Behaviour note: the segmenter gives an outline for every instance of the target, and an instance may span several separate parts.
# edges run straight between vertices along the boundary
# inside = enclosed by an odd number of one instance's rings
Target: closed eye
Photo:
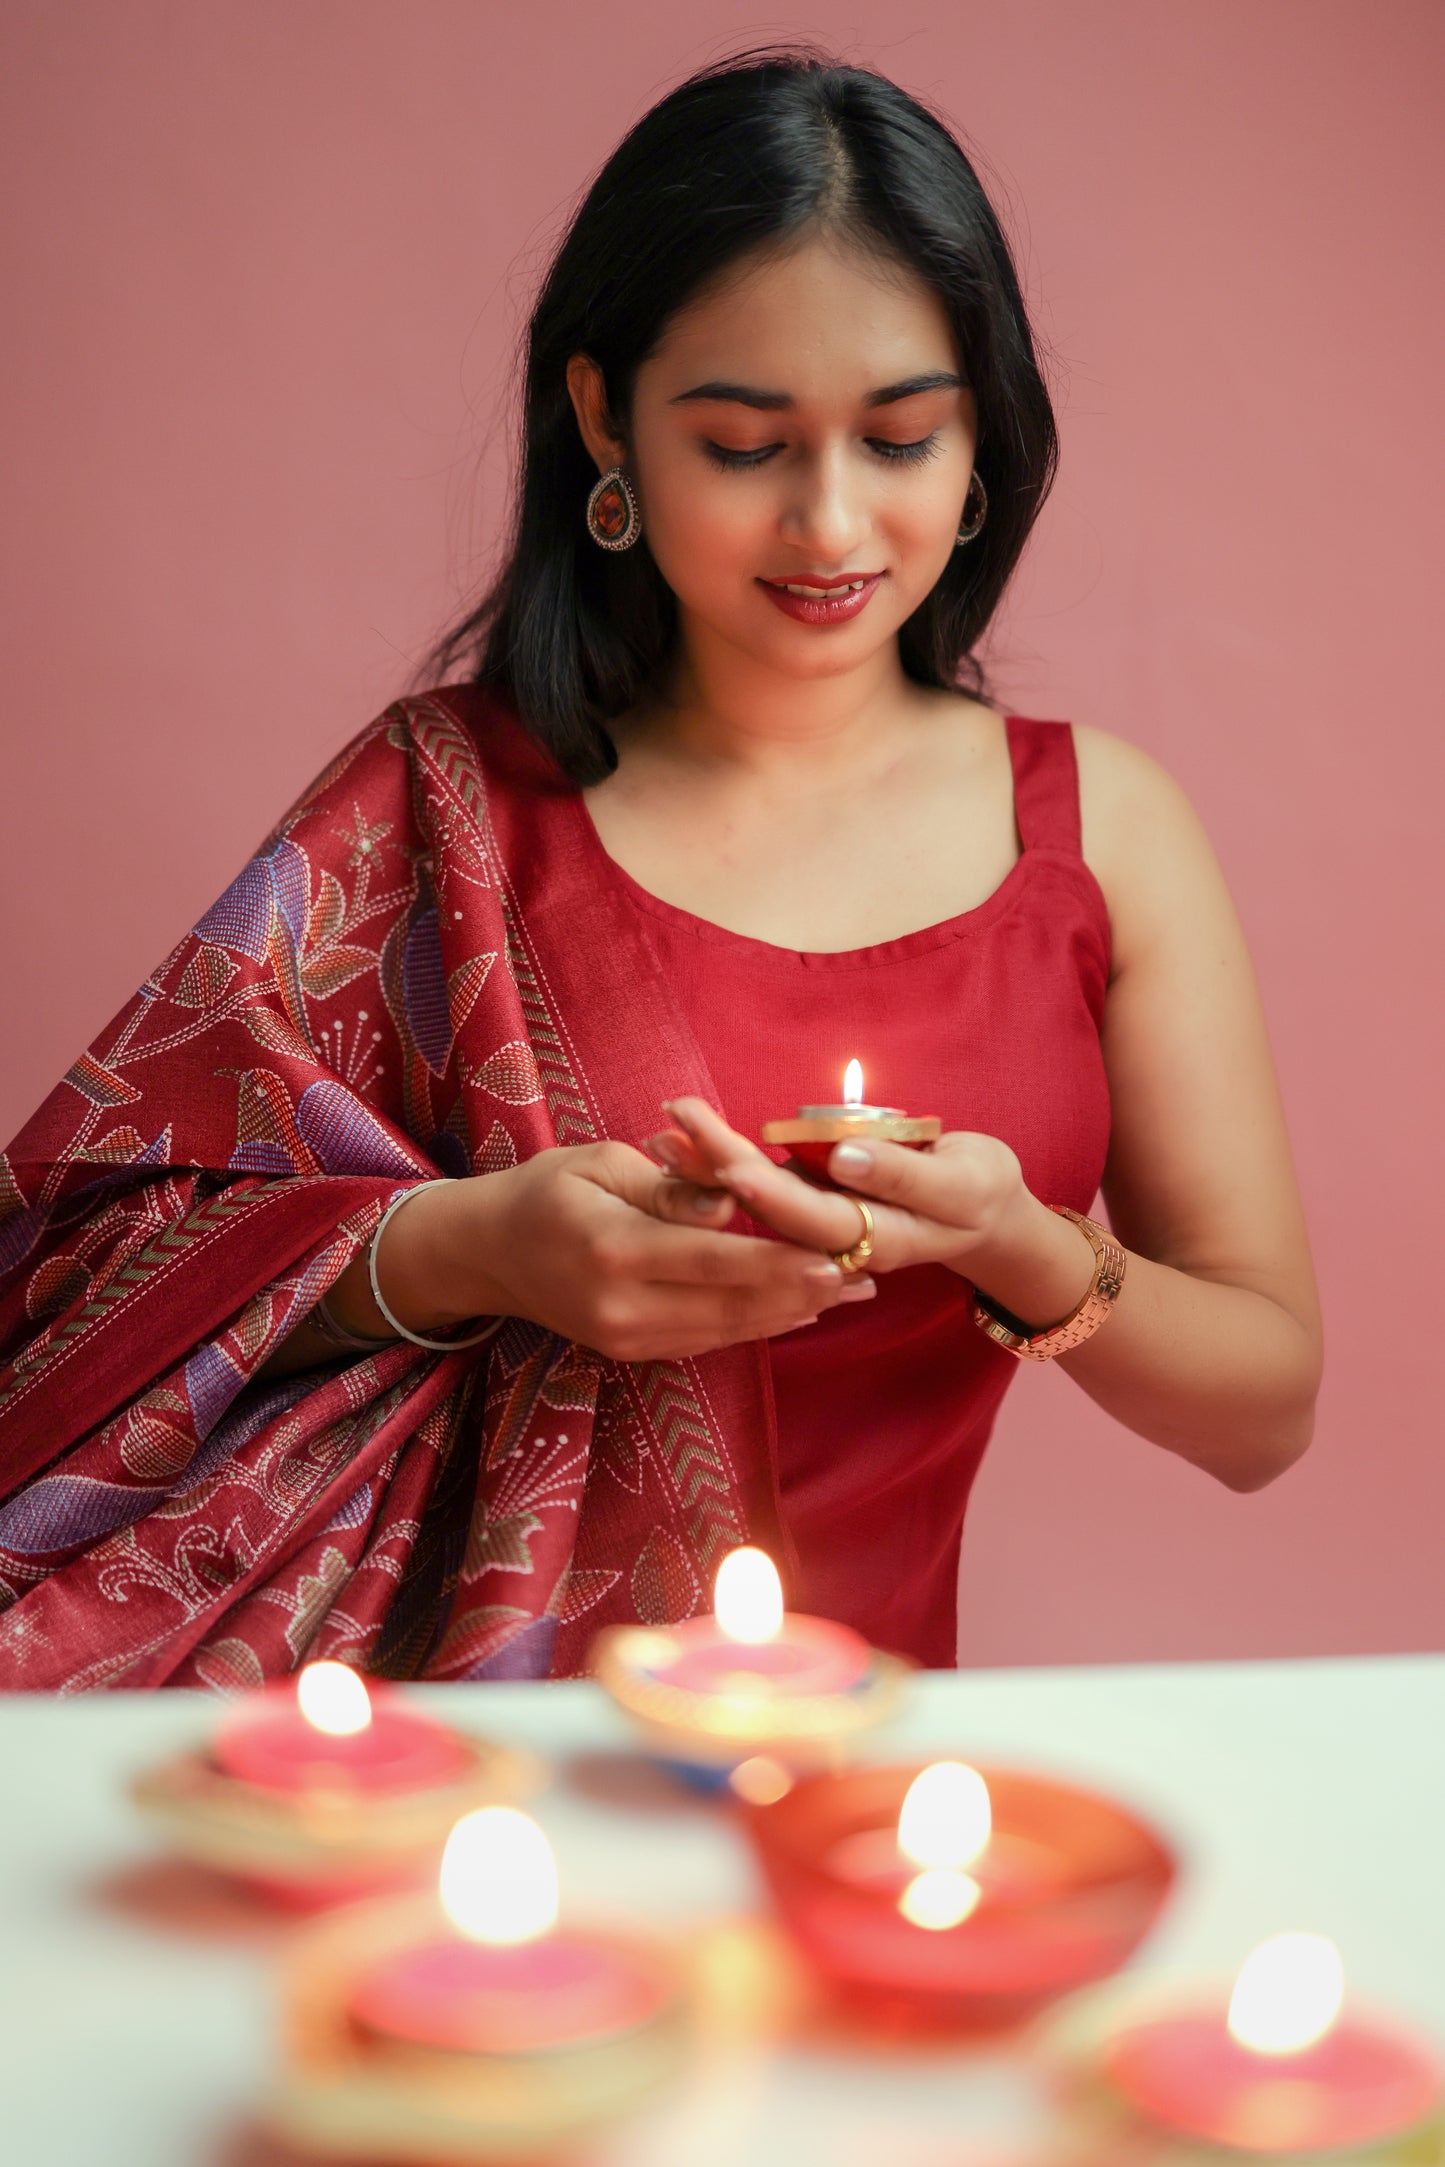
[[[935,431],[921,439],[904,442],[870,438],[865,440],[870,450],[887,463],[918,464],[933,456],[939,448],[939,433]],[[744,470],[759,467],[786,447],[777,443],[746,450],[729,449],[705,438],[701,444],[707,457],[718,466],[730,470]]]

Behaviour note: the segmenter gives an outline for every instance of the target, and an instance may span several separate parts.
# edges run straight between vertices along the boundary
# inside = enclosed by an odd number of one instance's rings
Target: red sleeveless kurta
[[[1070,726],[1011,717],[1007,723],[1021,856],[999,888],[977,908],[898,939],[846,952],[802,953],[728,931],[653,897],[606,856],[588,819],[598,876],[625,891],[698,1042],[723,1112],[746,1135],[804,1102],[836,1102],[848,1058],[861,1059],[869,1101],[940,1116],[945,1128],[993,1133],[1017,1151],[1028,1187],[1043,1200],[1087,1211],[1098,1189],[1109,1137],[1109,1098],[1098,1038],[1111,953],[1104,897],[1081,855],[1078,786]],[[832,1310],[816,1326],[767,1343],[777,1429],[777,1476],[793,1606],[849,1621],[877,1642],[935,1667],[955,1662],[957,1573],[963,1519],[970,1489],[1016,1361],[972,1325],[968,1284],[939,1265],[880,1276],[876,1302]]]

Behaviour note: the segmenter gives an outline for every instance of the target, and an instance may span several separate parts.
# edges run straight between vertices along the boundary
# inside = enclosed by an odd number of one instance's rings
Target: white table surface
[[[1230,1974],[1257,1941],[1292,1926],[1330,1934],[1341,1946],[1352,1990],[1396,2010],[1445,2046],[1445,1656],[923,1675],[907,1712],[876,1741],[872,1758],[959,1756],[1032,1767],[1105,1788],[1152,1816],[1185,1856],[1182,1888],[1135,1968]],[[151,1760],[206,1736],[217,1706],[205,1696],[110,1694],[76,1701],[0,1696],[0,2162],[23,2167],[267,2167],[274,2156],[247,2131],[273,2066],[273,1980],[278,1934],[220,1906],[210,1922],[177,1918],[153,1835],[125,1801],[127,1779]],[[988,2167],[1034,2154],[1044,2112],[1027,2077],[1009,2057],[938,2048],[874,2057],[852,2046],[747,2055],[586,2155],[593,2167]],[[729,1915],[759,1901],[751,1864],[722,1812],[708,1805],[605,1802],[596,1783],[568,1780],[567,1757],[625,1751],[625,1726],[590,1685],[421,1688],[455,1723],[542,1749],[560,1763],[557,1781],[534,1808],[555,1844],[565,1895],[681,1924]]]

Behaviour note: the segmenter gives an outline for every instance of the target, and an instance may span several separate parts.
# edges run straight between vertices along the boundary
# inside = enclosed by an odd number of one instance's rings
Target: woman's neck
[[[898,742],[928,704],[928,695],[905,677],[894,642],[851,672],[809,679],[786,676],[703,635],[688,637],[666,694],[618,731],[618,750],[623,763],[639,755],[697,771],[726,772],[785,783],[804,769],[813,784],[890,764],[900,748]]]

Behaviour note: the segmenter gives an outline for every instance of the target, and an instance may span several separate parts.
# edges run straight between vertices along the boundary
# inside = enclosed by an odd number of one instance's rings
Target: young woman
[[[975,174],[944,126],[884,78],[781,53],[709,70],[662,101],[608,160],[558,252],[531,323],[517,528],[500,581],[441,653],[475,658],[471,680],[400,703],[352,742],[46,1102],[0,1164],[0,1685],[249,1683],[324,1653],[385,1673],[469,1678],[575,1672],[601,1623],[679,1617],[705,1604],[718,1558],[749,1537],[780,1558],[790,1596],[928,1664],[954,1661],[954,1584],[968,1490],[1018,1358],[1052,1358],[1129,1428],[1243,1491],[1269,1482],[1308,1444],[1321,1344],[1308,1248],[1251,965],[1212,851],[1177,786],[1142,752],[1102,732],[1000,714],[973,657],[1050,485],[1055,432],[1008,250]],[[827,1190],[758,1146],[764,1120],[837,1095],[854,1056],[872,1099],[943,1118],[935,1149],[838,1147]],[[1102,1181],[1113,1236],[1085,1217]]]

